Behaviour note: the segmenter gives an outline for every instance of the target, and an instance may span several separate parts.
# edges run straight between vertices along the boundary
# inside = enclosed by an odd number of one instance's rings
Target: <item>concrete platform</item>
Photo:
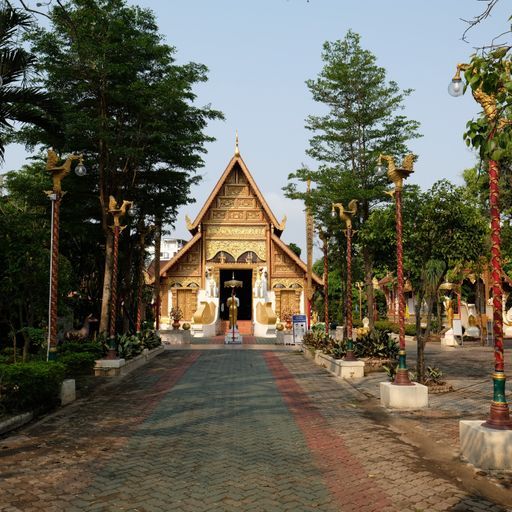
[[[390,382],[380,382],[380,397],[381,405],[387,408],[402,409],[419,409],[428,407],[428,387],[417,383],[413,383],[413,385],[405,386],[396,385]]]
[[[484,427],[482,420],[463,420],[459,422],[459,428],[461,453],[470,463],[479,468],[489,470],[501,470],[512,471],[512,430],[500,430]]]
[[[365,362],[357,360],[355,361],[348,361],[343,360],[337,361],[338,369],[338,375],[343,378],[349,379],[356,378],[360,378],[364,377]]]

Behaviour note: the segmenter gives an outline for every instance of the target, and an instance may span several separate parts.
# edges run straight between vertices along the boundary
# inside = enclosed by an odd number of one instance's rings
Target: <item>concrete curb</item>
[[[33,412],[23,413],[9,418],[5,420],[0,422],[0,434],[4,434],[9,432],[26,424],[32,420],[34,416]]]

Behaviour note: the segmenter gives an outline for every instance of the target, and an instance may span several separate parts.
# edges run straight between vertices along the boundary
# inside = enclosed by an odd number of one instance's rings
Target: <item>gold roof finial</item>
[[[235,150],[235,156],[240,156],[239,147],[238,131],[236,131],[236,135]]]

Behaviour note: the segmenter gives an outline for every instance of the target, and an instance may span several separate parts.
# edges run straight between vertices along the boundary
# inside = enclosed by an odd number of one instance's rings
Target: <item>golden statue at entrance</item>
[[[239,300],[236,296],[233,295],[227,299],[226,303],[229,309],[229,328],[231,329],[236,326],[237,322],[237,316],[238,312]]]
[[[225,281],[224,286],[227,288],[231,288],[231,296],[227,299],[226,304],[229,309],[229,321],[230,323],[229,328],[234,334],[237,322],[237,316],[238,312],[239,300],[235,295],[235,288],[239,288],[243,287],[243,281],[235,280],[234,271],[231,280]]]

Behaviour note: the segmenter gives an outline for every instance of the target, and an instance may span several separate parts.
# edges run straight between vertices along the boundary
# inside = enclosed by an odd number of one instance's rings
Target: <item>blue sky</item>
[[[197,202],[183,208],[176,226],[175,236],[188,238],[183,215],[195,216],[233,154],[236,129],[239,133],[241,154],[277,218],[288,215],[288,226],[283,235],[285,241],[305,245],[302,205],[283,198],[281,188],[286,184],[287,176],[304,162],[314,166],[305,154],[310,134],[303,126],[307,115],[321,112],[321,106],[314,103],[304,81],[316,77],[322,66],[320,57],[323,41],[342,39],[349,28],[360,34],[362,46],[376,55],[378,64],[387,70],[388,78],[396,81],[402,89],[411,88],[415,90],[406,101],[405,115],[420,122],[423,138],[411,142],[411,149],[420,156],[410,181],[427,188],[442,177],[460,183],[462,170],[473,165],[476,160],[461,138],[466,122],[478,112],[478,107],[469,94],[458,99],[448,96],[447,89],[457,62],[467,61],[475,46],[489,43],[491,39],[509,28],[507,20],[512,11],[509,2],[501,0],[489,18],[468,34],[469,44],[460,40],[466,25],[459,18],[468,19],[479,13],[487,3],[475,0],[335,0],[140,0],[135,3],[154,10],[161,31],[167,42],[176,47],[178,64],[194,60],[209,67],[209,81],[197,88],[199,104],[209,104],[225,113],[226,120],[211,123],[207,132],[217,140],[209,145],[204,168],[199,171],[205,179],[192,191]],[[22,147],[7,148],[5,170],[17,168],[27,156]]]

